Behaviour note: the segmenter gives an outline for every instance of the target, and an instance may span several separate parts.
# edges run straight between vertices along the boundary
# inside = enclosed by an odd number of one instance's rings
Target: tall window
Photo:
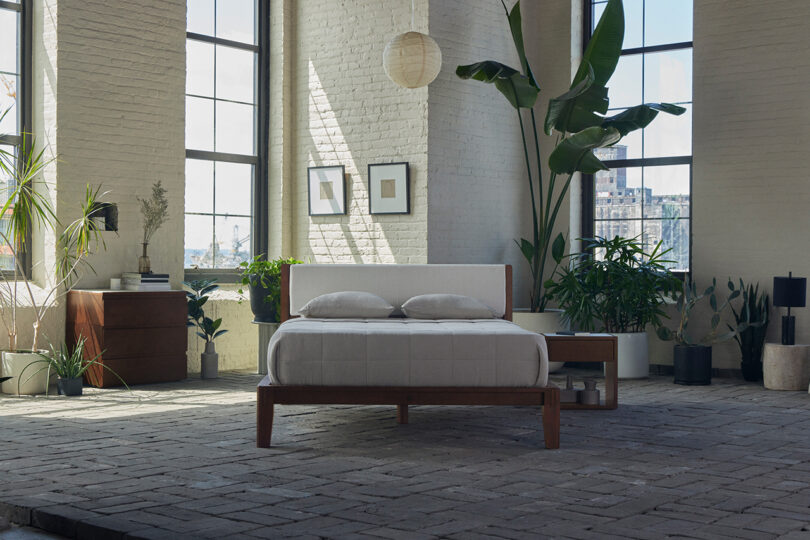
[[[267,0],[188,0],[187,7],[186,150],[185,217],[185,268],[228,270],[237,267],[239,263],[264,250],[266,242],[261,219],[266,181],[266,142]]]
[[[672,249],[667,258],[676,262],[668,265],[675,271],[688,272],[690,268],[690,241],[692,150],[692,42],[693,10],[692,0],[624,0],[625,32],[622,54],[615,72],[609,83],[610,114],[615,114],[630,106],[648,102],[670,102],[686,107],[686,112],[679,117],[660,113],[646,129],[632,132],[615,146],[597,150],[596,155],[611,168],[583,180],[583,235],[641,237],[646,248],[650,249],[663,239],[663,247]],[[589,37],[607,4],[603,0],[586,0],[586,21]]]
[[[23,152],[22,144],[31,144],[31,136],[23,137],[23,133],[31,133],[30,74],[30,0],[0,1],[0,115],[4,115],[0,121],[0,157],[9,168],[19,166],[14,162]],[[0,270],[12,270],[14,262],[9,247],[0,240]],[[14,180],[0,170],[0,193],[4,202]],[[4,232],[8,231],[7,216],[0,216],[0,227]],[[23,266],[29,267],[27,260]]]

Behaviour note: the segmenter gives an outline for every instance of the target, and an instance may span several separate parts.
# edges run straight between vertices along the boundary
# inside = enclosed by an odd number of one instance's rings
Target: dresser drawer
[[[141,292],[119,291],[72,291],[68,294],[67,309],[67,319],[69,324],[90,324],[107,328],[160,327],[185,325],[187,314],[187,301],[184,291]]]
[[[85,347],[89,359],[104,351],[101,358],[106,359],[139,356],[154,356],[176,354],[185,354],[187,347],[188,328],[184,326],[145,328],[107,328],[93,325],[81,324],[76,323],[68,327],[73,331],[72,343],[76,343],[82,337],[86,338]]]

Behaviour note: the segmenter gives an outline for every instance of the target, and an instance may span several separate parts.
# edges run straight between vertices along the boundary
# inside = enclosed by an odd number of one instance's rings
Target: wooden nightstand
[[[128,385],[181,380],[187,378],[187,305],[185,293],[181,291],[142,292],[103,290],[74,290],[67,294],[66,341],[71,348],[82,335],[86,338],[85,357],[89,359],[103,351],[100,361],[116,372]],[[89,368],[85,375],[85,382],[98,387],[122,386],[117,377],[107,370],[98,366]]]
[[[565,362],[603,362],[605,366],[605,393],[599,405],[588,405],[576,403],[561,403],[561,409],[616,409],[618,405],[618,384],[617,337],[609,334],[568,335],[552,334],[544,334],[546,341],[550,361]]]

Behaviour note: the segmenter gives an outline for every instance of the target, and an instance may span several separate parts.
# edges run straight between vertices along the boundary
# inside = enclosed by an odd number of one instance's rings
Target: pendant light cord
[[[415,0],[411,0],[411,30],[414,31],[415,23]]]

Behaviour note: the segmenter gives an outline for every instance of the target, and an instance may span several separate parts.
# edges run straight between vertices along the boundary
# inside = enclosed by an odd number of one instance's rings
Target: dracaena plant
[[[540,91],[540,87],[528,63],[524,45],[520,1],[509,11],[502,0],[520,63],[520,70],[489,60],[456,67],[458,77],[494,84],[517,112],[526,164],[532,213],[532,236],[530,240],[523,238],[516,242],[530,266],[532,281],[530,297],[532,312],[544,311],[549,299],[543,282],[550,254],[556,268],[562,260],[565,250],[565,239],[561,232],[553,238],[554,226],[574,174],[578,172],[592,174],[608,168],[593,154],[595,149],[614,145],[630,132],[648,126],[660,111],[680,116],[686,109],[666,103],[648,103],[634,106],[614,116],[606,116],[609,106],[607,85],[619,61],[624,34],[624,12],[621,0],[609,0],[588,44],[579,67],[567,92],[550,100],[543,126],[546,135],[557,134],[556,144],[548,159],[549,176],[547,182],[543,182],[539,138],[534,108]],[[536,159],[536,167],[532,166],[530,155],[530,142]]]

